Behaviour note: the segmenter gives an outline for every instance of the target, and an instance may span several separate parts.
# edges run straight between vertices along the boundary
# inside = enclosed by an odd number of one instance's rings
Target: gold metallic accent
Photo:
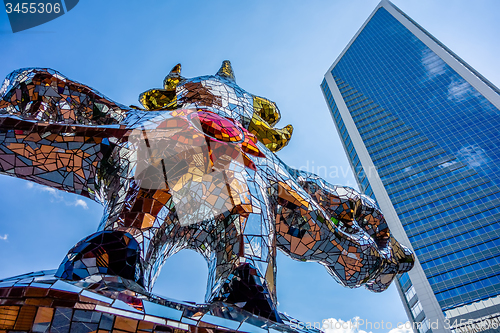
[[[226,60],[224,60],[221,67],[217,73],[215,74],[218,76],[223,77],[227,79],[235,82],[235,77],[230,61]]]
[[[275,103],[263,98],[254,95],[253,102],[254,111],[265,121],[271,126],[275,126],[281,118],[280,113]]]
[[[142,93],[139,97],[139,102],[148,110],[173,109],[177,108],[177,101],[176,94],[175,90],[171,91],[166,90],[162,89],[152,89]]]
[[[263,119],[255,112],[253,115],[248,128],[248,131],[254,134],[258,139],[261,142],[269,149],[274,152],[278,151],[287,145],[292,135],[293,131],[293,125],[288,125],[281,129],[276,129],[272,127]]]
[[[268,264],[265,275],[265,279],[267,283],[270,293],[275,301],[276,291],[275,289],[276,285],[275,280],[274,265],[275,267],[274,259],[272,256]]]
[[[165,78],[163,84],[165,89],[152,89],[145,92],[140,95],[139,98],[140,103],[148,110],[172,110],[177,108],[177,103],[176,88],[178,85],[184,78],[180,75],[181,71],[181,64],[177,64],[177,65],[173,67],[169,74]]]
[[[169,91],[175,90],[180,81],[183,79],[181,75],[181,65],[180,63],[175,66],[172,69],[169,74],[165,77],[164,82],[164,89],[168,90]]]
[[[281,129],[272,128],[279,122],[281,115],[275,103],[263,98],[254,95],[253,100],[254,113],[248,129],[251,133],[255,134],[259,141],[265,144],[267,148],[274,152],[278,151],[287,145],[291,137],[293,130],[293,125],[288,125]]]

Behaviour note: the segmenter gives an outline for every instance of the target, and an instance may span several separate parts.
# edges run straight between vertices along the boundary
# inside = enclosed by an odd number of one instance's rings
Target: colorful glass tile
[[[57,270],[34,273],[0,281],[0,331],[65,332],[144,332],[291,331],[292,319],[276,310],[276,249],[297,260],[319,262],[341,284],[348,287],[364,286],[373,291],[384,291],[397,274],[411,270],[414,260],[413,253],[392,237],[380,209],[373,200],[348,187],[332,185],[313,174],[288,167],[274,153],[287,145],[294,131],[290,124],[279,130],[280,113],[275,103],[247,92],[238,86],[230,63],[225,60],[216,75],[188,79],[181,76],[181,65],[176,65],[164,80],[163,88],[152,89],[139,95],[141,106],[128,107],[112,101],[90,87],[71,80],[51,69],[31,68],[16,70],[7,77],[0,91],[0,173],[92,198],[104,206],[104,215],[96,233],[86,237],[71,249]],[[182,249],[194,249],[206,259],[209,269],[206,305],[175,301],[155,296],[151,290],[165,260]]]

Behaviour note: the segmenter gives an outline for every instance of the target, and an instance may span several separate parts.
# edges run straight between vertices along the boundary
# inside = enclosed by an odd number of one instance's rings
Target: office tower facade
[[[416,252],[417,262],[414,269],[398,278],[398,288],[408,315],[417,325],[419,332],[490,332],[497,331],[500,301],[500,91],[461,59],[391,3],[383,0],[377,7],[325,75],[321,87],[361,190],[377,200],[395,237]]]

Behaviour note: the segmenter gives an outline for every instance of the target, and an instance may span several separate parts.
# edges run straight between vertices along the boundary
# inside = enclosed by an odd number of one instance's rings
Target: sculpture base
[[[0,332],[17,331],[31,332],[84,333],[94,332],[99,333],[119,332],[123,333],[170,332],[174,333],[189,332],[193,333],[238,332],[297,332],[320,333],[315,329],[301,329],[304,325],[284,314],[278,314],[284,323],[278,323],[250,313],[234,305],[221,302],[210,304],[199,304],[174,300],[157,296],[148,292],[135,282],[114,276],[91,276],[78,281],[69,281],[54,277],[55,270],[37,272],[0,280]]]

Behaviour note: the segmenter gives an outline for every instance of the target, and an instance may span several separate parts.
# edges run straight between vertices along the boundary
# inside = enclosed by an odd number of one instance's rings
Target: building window
[[[405,292],[405,297],[408,302],[410,302],[410,301],[416,293],[414,288],[413,285]]]
[[[420,302],[421,301],[417,301],[413,307],[412,306],[411,311],[412,313],[414,318],[418,318],[416,317],[423,311],[422,306]]]

